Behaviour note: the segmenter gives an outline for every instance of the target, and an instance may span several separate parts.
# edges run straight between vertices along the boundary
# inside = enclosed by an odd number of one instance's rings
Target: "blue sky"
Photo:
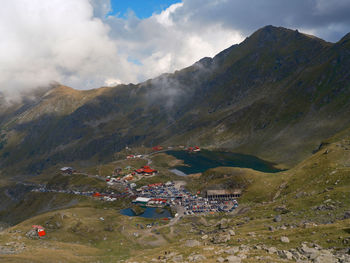
[[[111,0],[112,11],[109,15],[117,15],[123,18],[127,14],[128,10],[132,10],[138,18],[142,19],[150,17],[154,13],[159,13],[169,7],[170,5],[181,2],[181,0]]]

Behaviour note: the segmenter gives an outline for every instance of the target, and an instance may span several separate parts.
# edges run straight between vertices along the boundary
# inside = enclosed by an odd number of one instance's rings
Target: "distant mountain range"
[[[325,140],[350,126],[350,33],[336,43],[330,43],[316,37],[280,27],[266,26],[253,34],[238,45],[234,45],[211,58],[204,58],[189,67],[171,74],[165,74],[137,85],[131,84],[85,91],[79,91],[68,87],[57,85],[45,91],[39,91],[20,102],[6,105],[2,102],[0,106],[0,167],[3,175],[26,174],[36,174],[51,166],[72,163],[93,163],[110,161],[115,153],[128,146],[179,145],[198,145],[209,148],[222,149],[254,155],[288,168],[310,155]]]

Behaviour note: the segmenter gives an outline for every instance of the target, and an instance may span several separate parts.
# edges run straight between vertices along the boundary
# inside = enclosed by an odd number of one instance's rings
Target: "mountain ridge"
[[[27,118],[26,122],[17,122],[18,115],[6,122],[1,125],[3,146],[0,150],[0,163],[2,167],[11,167],[16,162],[19,168],[27,173],[38,173],[50,166],[77,161],[110,161],[114,153],[119,151],[128,145],[133,146],[161,144],[199,144],[208,148],[216,148],[256,155],[264,159],[275,162],[287,167],[291,167],[309,155],[324,140],[350,125],[346,115],[350,112],[349,97],[349,89],[350,77],[347,69],[350,64],[350,57],[347,51],[347,37],[333,44],[315,37],[311,37],[293,30],[268,26],[258,30],[241,43],[230,47],[211,58],[203,58],[191,66],[171,74],[167,73],[139,84],[120,85],[110,88],[103,88],[90,91],[74,91],[67,89],[63,92],[54,93],[53,102],[47,101],[49,107],[39,102],[42,111],[27,104],[24,112],[36,118]],[[62,106],[55,116],[49,109],[56,103]],[[61,145],[65,145],[64,150],[59,152]],[[82,94],[88,94],[84,100]]]

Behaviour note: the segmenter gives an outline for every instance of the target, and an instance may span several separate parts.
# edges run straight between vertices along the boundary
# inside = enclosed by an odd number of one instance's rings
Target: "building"
[[[59,170],[63,173],[66,174],[72,174],[74,171],[75,170],[71,167],[63,167]]]
[[[155,146],[151,148],[155,151],[159,151],[163,150],[163,147],[158,145],[159,146]]]
[[[220,190],[207,190],[206,195],[207,198],[210,199],[216,199],[229,200],[235,198],[237,198],[241,196],[242,191],[241,189],[237,189],[227,190],[224,189]]]
[[[148,166],[145,166],[139,169],[135,170],[136,173],[146,175],[153,175],[158,172],[156,171],[158,170],[153,169]]]
[[[144,204],[144,205],[148,203],[151,199],[152,198],[138,197],[136,199],[132,201],[132,203],[137,204]]]

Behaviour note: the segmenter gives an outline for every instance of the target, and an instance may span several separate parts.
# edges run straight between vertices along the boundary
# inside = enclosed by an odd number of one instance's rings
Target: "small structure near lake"
[[[65,174],[69,174],[69,175],[73,173],[75,170],[71,167],[62,167],[60,170],[61,172]]]

